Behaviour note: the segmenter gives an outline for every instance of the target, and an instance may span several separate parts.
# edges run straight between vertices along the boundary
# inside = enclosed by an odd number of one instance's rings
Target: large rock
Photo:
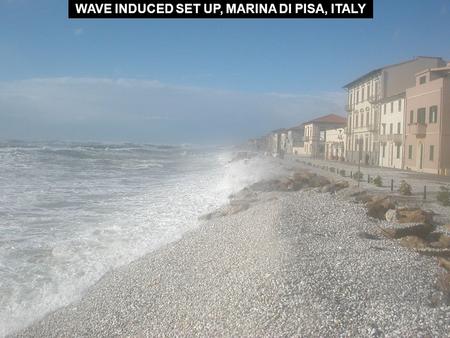
[[[368,216],[379,219],[384,220],[385,218],[386,212],[391,209],[395,209],[395,205],[393,201],[388,197],[375,197],[370,200],[366,204]]]
[[[433,241],[430,241],[430,247],[437,248],[446,249],[450,249],[450,236],[449,236],[445,234],[439,233],[434,236],[433,237]]]
[[[448,271],[450,271],[450,259],[445,258],[441,257],[442,258],[438,258],[439,264],[440,266],[444,268]]]
[[[394,209],[389,209],[386,213],[385,215],[385,219],[389,222],[394,223],[397,221],[397,211]]]
[[[433,214],[429,212],[423,210],[419,208],[398,208],[396,214],[396,222],[401,223],[431,223],[433,219]]]
[[[385,235],[391,238],[396,238],[396,239],[408,236],[414,236],[424,238],[431,232],[434,230],[434,226],[428,223],[418,224],[397,224],[393,223],[385,227],[381,227],[381,229]]]
[[[314,173],[311,173],[306,171],[302,171],[300,172],[295,172],[292,177],[292,179],[295,183],[296,184],[305,187],[322,187],[328,184],[330,184],[330,181],[326,178],[322,176],[320,176]]]
[[[425,240],[417,236],[408,236],[401,238],[399,242],[402,246],[412,249],[422,249],[427,247],[427,244]]]
[[[328,184],[326,185],[321,188],[321,192],[324,193],[332,193],[336,191],[336,188],[334,184]]]
[[[390,222],[395,223],[431,223],[433,219],[433,214],[429,212],[423,210],[419,208],[400,208],[395,210],[391,209],[385,212],[385,219]]]
[[[335,190],[338,191],[344,189],[349,188],[349,183],[346,181],[339,181],[335,183]]]

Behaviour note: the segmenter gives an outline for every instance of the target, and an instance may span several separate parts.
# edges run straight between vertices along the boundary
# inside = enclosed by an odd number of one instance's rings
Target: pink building
[[[404,167],[410,170],[445,175],[450,175],[450,63],[445,67],[427,69],[416,74],[416,81],[415,86],[406,90],[405,138],[404,159]]]

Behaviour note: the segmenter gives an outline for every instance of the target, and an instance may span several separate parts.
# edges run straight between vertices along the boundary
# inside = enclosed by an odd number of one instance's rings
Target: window
[[[413,146],[411,145],[409,145],[408,150],[408,159],[412,159],[413,150]]]
[[[421,124],[425,124],[426,122],[426,108],[419,108],[418,111],[417,122]]]
[[[356,95],[356,103],[359,103],[359,90],[357,90]]]
[[[402,109],[402,101],[400,98],[398,101],[398,111],[401,111]]]
[[[364,115],[365,114],[361,113],[361,127],[363,127],[364,123]]]
[[[386,104],[384,104],[383,107],[383,114],[386,114]]]
[[[366,125],[368,126],[369,125],[370,117],[370,112],[367,112],[366,115]]]
[[[414,112],[412,109],[410,112],[410,123],[411,125],[414,121]]]
[[[390,112],[393,113],[394,109],[394,102],[391,102],[390,108]]]
[[[378,82],[375,82],[375,87],[374,92],[375,98],[378,94]]]
[[[365,89],[363,86],[362,89],[361,100],[364,101],[365,93]]]
[[[352,99],[352,93],[350,93],[349,96],[349,105],[352,105],[352,101],[353,97]]]
[[[390,133],[392,136],[393,132],[393,123],[391,123],[390,126]]]
[[[430,161],[433,161],[434,159],[434,145],[431,145],[430,148],[430,152],[429,157]]]
[[[397,125],[397,134],[401,134],[401,124],[400,121]]]
[[[358,127],[358,115],[356,115],[355,118],[355,127]]]
[[[367,93],[368,99],[371,95],[371,88],[369,83],[367,89]]]
[[[382,125],[383,135],[387,134],[386,133],[386,124],[383,123]]]
[[[429,110],[429,123],[437,123],[437,106],[435,105],[433,106],[431,106]]]
[[[402,145],[398,144],[396,146],[396,152],[397,150],[396,157],[398,159],[400,159],[401,151],[401,146]]]
[[[421,76],[419,79],[419,84],[421,85],[425,83],[426,83],[426,76]]]
[[[386,144],[383,144],[382,151],[382,157],[385,158],[386,146]]]

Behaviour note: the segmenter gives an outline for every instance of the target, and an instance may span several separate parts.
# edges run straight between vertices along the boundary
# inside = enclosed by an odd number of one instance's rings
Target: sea
[[[254,158],[250,160],[232,161],[234,151],[230,148],[185,145],[117,144],[92,143],[0,141],[0,337],[29,325],[54,310],[77,300],[107,272],[132,261],[170,242],[177,240],[185,233],[199,226],[198,217],[217,208],[227,202],[229,195],[252,183],[276,174],[279,167],[275,161],[270,166],[265,158]]]

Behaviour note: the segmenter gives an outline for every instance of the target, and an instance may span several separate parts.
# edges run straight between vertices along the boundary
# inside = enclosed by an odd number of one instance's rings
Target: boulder
[[[331,193],[335,192],[336,189],[334,184],[328,184],[326,185],[321,188],[321,192],[324,193]]]
[[[430,242],[430,247],[436,248],[447,249],[445,248],[450,249],[450,236],[443,234],[440,233],[434,236],[433,237],[433,241]]]
[[[396,214],[396,222],[401,223],[431,223],[433,219],[433,213],[428,212],[423,210],[419,208],[398,208]]]
[[[335,190],[337,191],[348,188],[349,187],[349,183],[346,181],[339,181],[335,183]]]
[[[424,238],[431,232],[434,230],[434,226],[428,223],[397,224],[394,223],[389,226],[380,228],[386,236],[392,238],[396,238],[396,239],[408,236],[414,236]]]
[[[317,175],[313,174],[309,179],[308,183],[310,187],[322,187],[326,185],[330,184],[330,181],[326,178],[322,176]]]
[[[412,249],[419,249],[426,248],[427,246],[427,244],[425,240],[417,236],[405,236],[399,240],[399,243],[403,246]]]
[[[450,259],[445,258],[441,257],[439,258],[438,259],[439,265],[448,271],[450,271]]]
[[[397,211],[394,209],[390,209],[386,212],[385,217],[385,219],[389,222],[393,223],[397,221]]]
[[[385,218],[386,212],[391,209],[395,209],[395,205],[391,200],[390,198],[386,197],[375,197],[370,200],[366,203],[367,208],[367,212],[368,216],[379,219],[384,220]]]

